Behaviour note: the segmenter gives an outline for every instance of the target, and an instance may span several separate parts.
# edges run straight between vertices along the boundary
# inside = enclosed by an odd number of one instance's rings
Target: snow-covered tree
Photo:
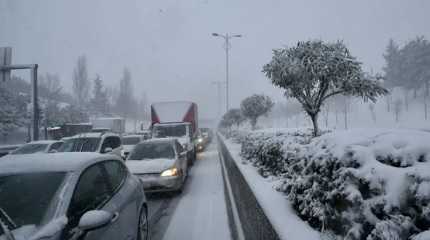
[[[79,108],[83,108],[85,105],[89,100],[90,82],[88,78],[87,65],[87,61],[85,55],[83,55],[78,57],[77,64],[74,70],[73,75],[73,90],[74,96]]]
[[[123,77],[121,78],[120,83],[118,95],[116,102],[116,110],[118,114],[125,118],[136,118],[137,104],[137,102],[134,96],[134,92],[132,84],[132,80],[130,71],[126,68],[125,68],[123,73]]]
[[[61,101],[62,95],[62,88],[59,77],[58,75],[49,73],[40,76],[40,83],[39,88],[43,94],[43,98],[45,101],[43,105],[41,106],[43,114],[42,119],[43,125],[46,127],[57,125],[62,123],[58,120],[61,119],[60,112],[60,107],[59,105]]]
[[[349,95],[361,97],[366,100],[376,101],[377,97],[389,93],[375,80],[366,78],[360,63],[350,52],[343,42],[326,43],[320,40],[313,41],[299,42],[297,45],[290,48],[277,49],[273,50],[273,56],[271,61],[263,67],[263,71],[274,85],[286,90],[285,95],[288,97],[295,97],[300,103],[305,111],[311,119],[314,127],[314,136],[319,135],[318,116],[325,101],[331,97],[337,95]]]
[[[93,96],[91,100],[90,99],[91,109],[98,114],[104,115],[108,113],[109,109],[109,102],[107,94],[105,88],[104,90],[103,82],[99,75],[98,74],[94,80],[93,91]]]
[[[225,115],[225,117],[229,119],[230,122],[238,127],[246,120],[246,118],[243,114],[241,110],[236,108],[234,109],[230,109]]]
[[[265,115],[270,111],[274,104],[270,98],[269,96],[255,94],[251,96],[244,99],[241,103],[241,111],[244,116],[249,119],[253,130],[254,129],[255,129],[257,121],[259,117]]]
[[[29,123],[28,119],[29,120],[27,112],[27,103],[24,97],[18,93],[13,92],[6,88],[5,83],[0,82],[0,133],[5,139],[9,133],[20,127],[24,126]]]

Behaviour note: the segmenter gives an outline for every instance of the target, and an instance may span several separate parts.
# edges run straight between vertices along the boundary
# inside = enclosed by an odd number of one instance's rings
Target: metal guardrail
[[[278,240],[280,239],[269,220],[265,214],[254,194],[235,162],[222,139],[218,135],[218,149],[220,156],[223,173],[224,188],[226,195],[226,202],[228,214],[228,218],[233,240],[240,240],[244,239],[249,240]]]

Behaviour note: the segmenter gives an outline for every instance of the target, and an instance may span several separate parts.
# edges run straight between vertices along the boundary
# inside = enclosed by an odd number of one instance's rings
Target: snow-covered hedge
[[[361,130],[327,133],[320,137],[311,139],[311,132],[298,130],[277,132],[272,130],[267,132],[261,131],[241,134],[238,140],[242,144],[241,153],[243,159],[257,167],[259,173],[265,177],[272,175],[280,179],[277,189],[285,193],[299,216],[313,227],[321,231],[334,233],[342,239],[424,239],[430,226],[430,133],[410,130]]]

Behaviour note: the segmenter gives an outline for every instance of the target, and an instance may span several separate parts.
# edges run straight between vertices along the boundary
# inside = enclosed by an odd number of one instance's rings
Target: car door
[[[188,155],[185,150],[182,146],[178,141],[175,141],[175,146],[178,160],[180,167],[182,170],[184,178],[185,179],[188,174]]]
[[[60,239],[71,239],[76,233],[83,235],[78,239],[93,240],[100,239],[113,240],[120,239],[120,227],[117,220],[118,212],[111,200],[113,194],[108,181],[109,181],[104,173],[102,162],[89,166],[85,171],[83,171],[74,190],[72,198],[67,211],[68,223],[63,233],[63,237]],[[78,223],[83,214],[91,210],[104,210],[114,214],[112,221],[104,227],[87,232],[80,233],[78,229]]]
[[[131,181],[128,181],[129,173],[125,165],[118,161],[113,160],[111,161],[107,161],[103,163],[105,174],[109,177],[110,188],[112,189],[113,195],[111,201],[119,213],[118,218],[118,225],[120,226],[121,238],[118,239],[128,239],[126,240],[134,239],[136,235],[138,226],[138,217],[140,202],[141,197],[137,196],[135,191],[138,186]]]
[[[109,138],[111,138],[111,145],[113,150],[112,153],[120,157],[121,157],[121,152],[122,148],[121,141],[120,137],[114,136]]]

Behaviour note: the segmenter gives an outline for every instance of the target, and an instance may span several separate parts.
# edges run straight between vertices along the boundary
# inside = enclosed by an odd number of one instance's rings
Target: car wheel
[[[149,240],[149,225],[147,213],[147,209],[144,205],[144,207],[142,207],[139,215],[138,234],[138,240]]]

